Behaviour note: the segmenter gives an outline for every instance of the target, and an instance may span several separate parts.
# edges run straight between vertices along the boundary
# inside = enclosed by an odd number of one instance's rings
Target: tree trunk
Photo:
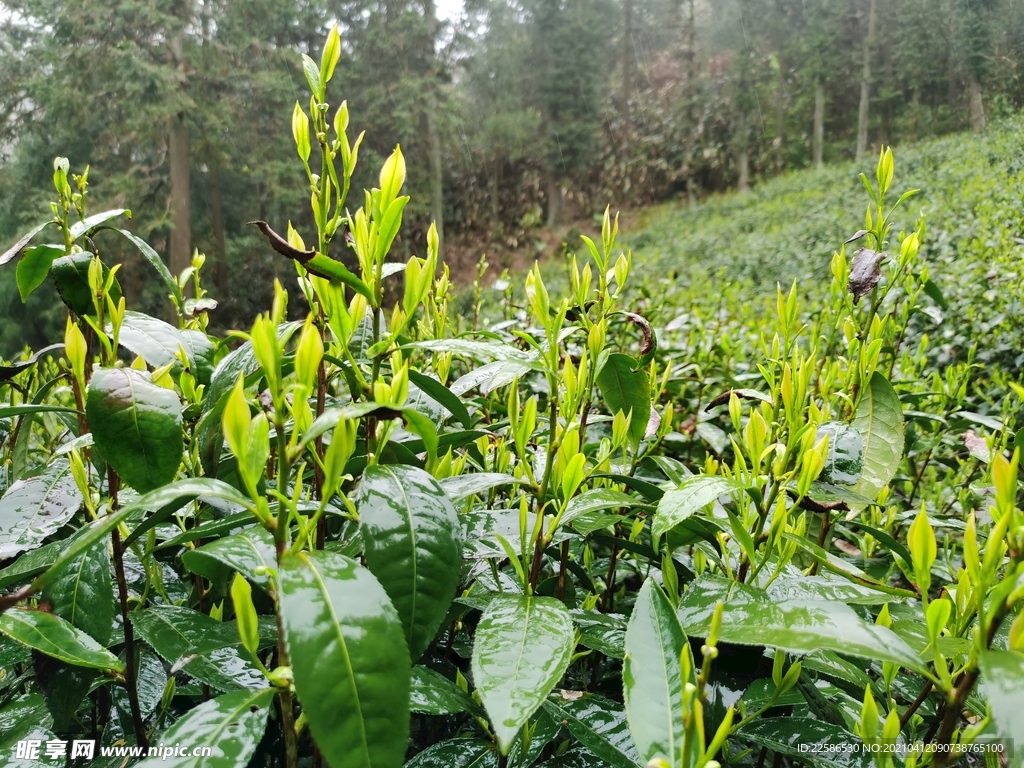
[[[546,224],[549,229],[557,226],[562,204],[562,192],[560,180],[555,174],[549,171],[547,175],[546,183],[547,199],[548,206],[547,211],[547,220]]]
[[[621,49],[621,60],[622,78],[620,99],[622,116],[627,125],[630,123],[630,115],[629,98],[632,91],[636,66],[635,55],[633,48],[632,31],[633,0],[623,0],[624,14],[624,28]]]
[[[979,80],[974,74],[970,74],[968,79],[971,128],[973,132],[981,132],[985,126],[985,117],[983,107],[981,87]]]
[[[191,236],[190,221],[189,138],[184,113],[180,113],[171,118],[169,149],[170,177],[170,203],[172,223],[170,242],[170,271],[177,278],[191,263]]]
[[[215,257],[213,267],[214,282],[218,293],[222,298],[228,295],[228,273],[226,261],[226,241],[223,214],[221,177],[219,162],[215,160],[210,165],[209,175],[211,206],[211,211]]]
[[[825,91],[822,79],[820,77],[815,80],[815,95],[812,149],[813,163],[816,168],[820,168],[823,163],[824,114],[825,110]]]
[[[737,131],[739,144],[738,147],[737,164],[738,168],[738,189],[741,193],[745,193],[749,192],[749,157],[746,114],[741,112]]]
[[[436,40],[439,29],[434,0],[424,0],[423,5],[424,16],[429,30],[429,38],[427,54],[428,70],[427,97],[423,116],[430,178],[430,214],[436,225],[439,244],[439,260],[444,255],[444,210],[443,187],[443,168],[440,136],[436,124],[436,115],[438,108],[437,90],[438,80],[436,53]]]
[[[877,0],[870,0],[867,31],[863,46],[863,63],[862,70],[856,153],[857,158],[862,157],[867,150],[868,142],[868,125],[869,111],[872,49],[874,45],[876,21],[876,8]]]

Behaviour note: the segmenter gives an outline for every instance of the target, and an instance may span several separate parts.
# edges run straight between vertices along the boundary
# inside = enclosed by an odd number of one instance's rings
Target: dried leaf
[[[877,285],[881,278],[880,264],[886,255],[866,248],[861,248],[855,255],[851,266],[848,289],[853,295],[855,304],[861,298],[868,293]]]
[[[977,435],[974,431],[969,429],[963,434],[962,439],[971,456],[985,463],[989,463],[991,459],[991,454],[987,443],[985,439]]]
[[[869,230],[861,229],[845,241],[844,240],[844,245],[848,244],[857,240],[869,233]]]

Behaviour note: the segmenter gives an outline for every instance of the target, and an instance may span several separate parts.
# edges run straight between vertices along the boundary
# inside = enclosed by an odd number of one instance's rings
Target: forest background
[[[76,169],[90,163],[90,191],[98,208],[132,204],[131,228],[164,255],[176,275],[188,265],[193,248],[208,255],[220,305],[211,318],[219,328],[243,327],[269,302],[270,277],[289,270],[247,222],[264,218],[283,231],[288,220],[308,227],[308,180],[295,166],[288,115],[304,77],[297,52],[316,53],[329,26],[341,23],[344,51],[328,99],[348,101],[357,131],[366,130],[359,168],[369,174],[400,143],[408,161],[407,187],[412,197],[397,246],[406,255],[423,252],[427,223],[437,220],[445,262],[465,281],[483,252],[498,269],[554,251],[606,204],[629,210],[674,198],[694,206],[709,195],[794,169],[859,157],[882,146],[962,130],[982,131],[986,121],[1015,113],[1024,103],[1024,3],[1019,0],[467,0],[462,8],[421,0],[24,0],[0,3],[0,245],[8,245],[45,210],[52,157],[65,154]],[[13,279],[0,282],[0,357],[53,338],[65,312],[48,283],[22,304]],[[145,310],[158,315],[162,297],[134,249],[112,238],[103,248],[125,265],[119,277]]]

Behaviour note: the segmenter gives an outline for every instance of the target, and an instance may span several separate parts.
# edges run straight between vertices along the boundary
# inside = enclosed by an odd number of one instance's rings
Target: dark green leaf
[[[841,727],[815,719],[798,717],[757,719],[740,730],[740,736],[760,746],[765,747],[777,753],[790,756],[822,768],[874,768],[874,759],[868,751],[837,749],[837,745],[852,745],[861,743],[859,738]]]
[[[99,672],[94,669],[88,669],[71,665],[50,656],[37,652],[32,654],[33,670],[46,702],[47,708],[53,718],[53,729],[59,733],[65,733],[70,730],[74,716],[84,698],[88,693]]]
[[[456,738],[436,744],[419,753],[405,764],[404,768],[499,768],[499,756],[490,742],[469,738]]]
[[[26,582],[52,565],[60,552],[67,544],[62,541],[54,541],[38,549],[25,553],[13,563],[0,571],[0,589],[4,589],[9,586]]]
[[[562,524],[567,524],[580,515],[607,509],[618,509],[631,507],[638,503],[634,498],[622,492],[606,488],[597,488],[585,492],[571,499],[561,520]]]
[[[544,705],[558,721],[563,722],[571,734],[591,752],[603,761],[618,768],[635,768],[642,765],[627,724],[625,712],[621,705],[597,695],[588,695],[574,701],[565,701],[549,698]]]
[[[830,422],[820,426],[817,431],[817,438],[820,439],[827,434],[829,439],[828,455],[819,479],[823,483],[854,485],[860,478],[864,456],[864,440],[860,432],[854,427],[836,422]]]
[[[93,639],[60,617],[42,611],[14,608],[0,615],[0,632],[33,649],[76,666],[102,670],[123,671],[123,664],[112,654]]]
[[[631,356],[613,352],[596,376],[596,382],[612,415],[621,412],[626,416],[632,411],[629,433],[634,446],[639,445],[646,432],[651,410],[650,382],[646,369],[634,370],[638,364]]]
[[[125,542],[125,546],[130,545],[149,530],[163,522],[189,502],[200,497],[212,502],[218,499],[243,508],[253,513],[255,508],[250,500],[233,487],[222,481],[206,477],[185,478],[150,492],[132,503],[135,508],[155,512],[136,526]]]
[[[455,501],[463,500],[471,496],[478,495],[495,488],[506,485],[523,483],[524,481],[509,475],[498,473],[480,472],[460,475],[442,479],[439,483],[449,498]]]
[[[90,233],[108,221],[126,214],[130,218],[132,213],[126,209],[111,209],[90,216],[81,221],[71,224],[70,228],[70,235],[74,241],[86,234]]]
[[[79,413],[75,408],[50,404],[41,403],[39,404],[24,404],[0,407],[0,418],[7,418],[43,412],[74,413]]]
[[[447,612],[459,583],[462,559],[461,528],[457,513],[445,493],[431,475],[417,468],[400,465],[379,465],[366,468],[355,501],[358,512],[366,564],[388,594],[401,619],[412,658],[417,660],[430,644]]]
[[[152,757],[139,763],[140,767],[172,766],[176,768],[245,768],[253,756],[266,728],[267,719],[275,692],[272,688],[253,691],[245,690],[228,693],[200,704],[174,723],[160,738],[163,744],[188,744],[193,748],[186,751],[189,757]],[[212,751],[208,756],[191,756],[197,748],[210,747]]]
[[[16,274],[17,283],[22,302],[26,301],[29,295],[44,282],[49,273],[52,262],[64,253],[64,249],[58,246],[50,245],[41,245],[27,249],[18,263]]]
[[[35,227],[17,241],[8,249],[0,255],[0,266],[3,266],[18,256],[33,238],[46,227],[53,223],[52,221],[47,221]]]
[[[438,380],[417,371],[409,370],[409,380],[418,387],[430,397],[445,408],[467,429],[472,428],[472,420],[464,403]]]
[[[697,475],[684,479],[676,489],[667,490],[658,503],[657,513],[652,526],[652,533],[655,538],[660,537],[698,511],[717,500],[720,496],[744,490],[744,486],[736,479],[715,475]]]
[[[407,749],[410,659],[400,620],[386,593],[371,572],[343,555],[322,551],[285,556],[279,573],[280,613],[294,676],[295,686],[315,740],[328,764],[350,768],[400,765]]]
[[[94,435],[96,448],[127,484],[142,493],[158,488],[172,481],[181,462],[183,445],[181,404],[175,392],[155,385],[147,374],[131,369],[118,368],[97,370],[88,384],[86,413]]]
[[[38,476],[14,482],[0,500],[0,559],[14,556],[20,552],[38,547],[46,537],[54,533],[69,521],[82,504],[82,497],[71,474],[69,461],[58,459]]]
[[[683,685],[680,657],[688,641],[665,595],[654,581],[648,577],[639,593],[627,628],[622,676],[626,716],[641,762],[645,763],[657,756],[667,759],[670,765],[677,765],[682,757],[684,729],[681,697]]]
[[[46,589],[43,596],[51,605],[53,613],[65,619],[103,645],[107,644],[111,636],[115,612],[115,607],[110,567],[110,556],[106,546],[89,548],[57,576]]]
[[[561,680],[567,668],[573,649],[574,633],[570,616],[564,604],[554,598],[518,596],[505,594],[492,599],[477,625],[472,654],[473,679],[494,728],[494,732],[503,753],[507,753],[521,727],[541,705],[548,694]]]
[[[199,548],[187,551],[182,556],[183,563],[191,572],[196,573],[208,579],[214,579],[222,566],[241,573],[252,582],[266,589],[270,586],[270,579],[267,572],[257,573],[258,568],[276,568],[276,555],[273,537],[270,533],[261,527],[253,527],[234,535],[215,540]]]
[[[77,315],[93,315],[95,311],[92,295],[88,279],[89,266],[93,258],[93,254],[88,252],[79,252],[70,255],[59,257],[52,262],[50,274],[59,295],[67,307]],[[122,296],[120,286],[116,277],[109,295],[116,305]],[[110,270],[103,264],[102,273],[103,279],[106,280]]]
[[[163,282],[167,290],[178,299],[178,303],[181,304],[182,296],[179,286],[159,254],[142,239],[127,230],[117,229],[116,231],[120,233],[137,247],[144,257],[154,268]]]
[[[439,672],[422,666],[415,666],[412,670],[410,684],[410,711],[432,715],[443,715],[456,714],[467,711],[474,711],[479,709],[468,694]]]

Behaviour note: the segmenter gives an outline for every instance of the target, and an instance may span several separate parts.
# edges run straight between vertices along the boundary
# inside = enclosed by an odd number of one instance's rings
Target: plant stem
[[[314,443],[314,450],[321,462],[314,462],[314,486],[315,496],[318,500],[322,500],[324,481],[324,477],[321,465],[324,454],[322,436],[318,436]],[[324,412],[326,396],[326,372],[323,360],[319,364],[317,379],[318,387],[317,392],[316,417],[320,417]],[[320,550],[324,548],[326,533],[326,518],[321,516],[316,525],[316,549]]]
[[[132,623],[129,617],[128,592],[123,559],[123,551],[119,528],[115,527],[112,532],[113,557],[117,582],[125,643],[125,680],[137,745],[146,748],[148,741],[138,696],[138,687],[134,632]],[[107,471],[108,489],[110,501],[110,514],[118,510],[118,497],[119,479],[113,468],[108,465]]]

